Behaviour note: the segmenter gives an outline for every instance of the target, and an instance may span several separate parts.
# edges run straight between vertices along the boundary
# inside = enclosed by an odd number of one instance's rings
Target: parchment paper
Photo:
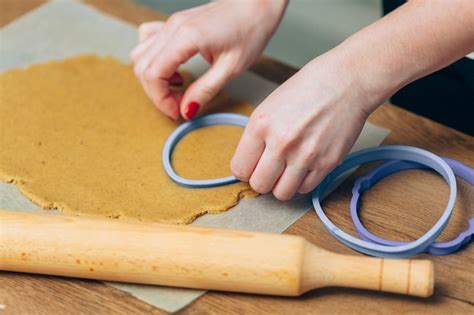
[[[128,53],[137,41],[137,31],[135,26],[102,13],[91,7],[75,1],[62,0],[49,2],[21,17],[0,30],[0,71],[25,66],[34,63],[60,59],[70,56],[85,53],[94,53],[100,55],[111,55],[125,62],[129,62]],[[241,201],[237,206],[222,214],[216,215],[205,215],[196,220],[193,224],[203,226],[243,229],[281,233],[311,208],[309,196],[299,197],[289,202],[279,202],[270,195],[266,195],[253,199]],[[177,289],[155,286],[107,283],[168,312],[176,312],[206,292],[201,290]],[[254,74],[246,72],[226,86],[225,90],[235,97],[247,100],[250,104],[258,105],[277,85]],[[44,211],[24,197],[14,186],[0,182],[0,208],[23,211]],[[388,130],[367,123],[355,145],[353,150],[379,145],[388,134]],[[196,76],[206,71],[207,64],[201,57],[195,57],[182,67]]]

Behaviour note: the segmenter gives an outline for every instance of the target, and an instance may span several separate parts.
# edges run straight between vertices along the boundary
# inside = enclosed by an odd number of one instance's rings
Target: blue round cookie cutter
[[[359,204],[361,194],[369,189],[382,179],[390,175],[400,171],[412,169],[426,169],[425,165],[413,162],[398,160],[392,160],[383,163],[375,167],[355,181],[352,191],[352,198],[350,204],[350,213],[357,232],[362,239],[371,242],[389,246],[398,246],[408,243],[405,242],[389,240],[379,237],[368,231],[359,218]],[[469,225],[468,229],[462,232],[455,238],[449,241],[443,242],[435,242],[425,249],[426,252],[436,255],[446,255],[457,251],[464,245],[468,243],[473,239],[474,231],[474,217],[469,220]],[[474,185],[474,169],[456,160],[444,157],[443,159],[451,168],[456,176],[460,177],[471,185]]]
[[[334,237],[347,246],[358,251],[369,255],[390,258],[402,258],[411,256],[425,251],[445,229],[451,216],[456,198],[457,188],[455,176],[449,165],[442,159],[434,154],[422,149],[408,146],[398,145],[391,145],[365,149],[351,154],[345,159],[343,163],[334,169],[321,183],[313,192],[312,197],[313,205],[317,214],[327,229]],[[328,191],[332,183],[348,171],[360,165],[370,162],[389,159],[390,160],[405,160],[422,164],[438,172],[446,181],[450,188],[450,193],[448,202],[444,212],[432,228],[425,234],[415,241],[394,246],[390,246],[374,243],[359,239],[341,230],[327,217],[322,208],[321,201]]]
[[[209,126],[218,125],[231,125],[245,128],[249,118],[243,115],[230,113],[219,113],[209,115],[184,123],[172,132],[164,145],[162,153],[162,159],[165,170],[171,179],[178,184],[186,187],[195,188],[206,188],[220,186],[238,182],[238,179],[233,176],[211,179],[198,180],[183,178],[176,173],[172,165],[171,158],[174,149],[177,143],[187,134],[197,129]]]

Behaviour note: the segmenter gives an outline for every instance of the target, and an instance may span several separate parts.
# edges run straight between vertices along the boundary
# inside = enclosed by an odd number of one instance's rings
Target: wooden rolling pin
[[[336,254],[320,248],[297,236],[184,226],[175,226],[131,221],[5,211],[0,210],[0,270],[105,280],[218,290],[289,296],[297,296],[311,289],[329,286],[352,287],[427,297],[433,293],[434,274],[432,261],[426,260],[396,260]]]

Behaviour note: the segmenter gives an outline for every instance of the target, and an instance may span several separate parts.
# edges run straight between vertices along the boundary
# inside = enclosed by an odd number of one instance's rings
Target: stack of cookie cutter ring
[[[355,182],[352,191],[352,198],[350,204],[350,213],[357,232],[362,239],[374,243],[391,246],[396,246],[406,244],[406,242],[387,240],[377,236],[368,231],[359,218],[359,214],[360,210],[358,208],[361,194],[372,187],[383,178],[400,171],[412,169],[422,169],[427,167],[422,164],[400,160],[391,160],[371,169],[368,173],[358,178]],[[425,249],[426,252],[436,255],[446,255],[457,251],[464,245],[470,242],[474,234],[474,217],[469,220],[469,225],[468,229],[462,232],[455,238],[449,241],[443,242],[435,242]],[[451,168],[456,176],[460,177],[471,185],[474,185],[474,169],[458,161],[444,157],[443,159]]]
[[[431,246],[446,227],[448,223],[453,210],[457,192],[457,187],[454,173],[451,167],[441,158],[425,150],[409,146],[395,145],[390,145],[362,150],[351,154],[345,159],[343,163],[334,169],[321,183],[313,192],[312,198],[314,207],[317,214],[325,226],[333,236],[350,248],[369,255],[390,258],[400,258],[409,257],[426,251],[430,251]],[[415,241],[409,242],[397,242],[395,243],[379,238],[375,242],[372,237],[368,238],[360,239],[344,232],[334,225],[326,215],[323,210],[321,204],[321,200],[330,186],[332,182],[349,170],[360,165],[378,160],[400,160],[411,163],[416,163],[418,167],[430,168],[436,171],[445,179],[449,186],[450,190],[449,199],[446,208],[441,216],[432,228],[425,234]],[[470,236],[464,238],[465,242],[469,241]],[[363,233],[366,237],[368,233]],[[465,232],[469,234],[470,230]]]
[[[408,257],[423,252],[438,252],[439,245],[434,245],[435,240],[446,228],[453,210],[457,192],[456,179],[452,169],[446,161],[432,153],[418,148],[399,145],[393,145],[366,149],[351,154],[322,181],[312,194],[313,205],[317,214],[325,226],[332,235],[347,246],[369,255],[382,257],[399,258]],[[357,229],[363,239],[359,239],[344,232],[334,225],[324,212],[321,205],[321,200],[328,192],[333,182],[350,170],[363,164],[378,160],[401,160],[409,165],[402,169],[415,168],[431,168],[440,174],[448,183],[450,190],[448,203],[444,212],[432,228],[425,234],[413,242],[395,242],[382,239],[370,233],[360,224]],[[234,176],[213,179],[199,180],[187,179],[180,176],[173,169],[171,159],[174,147],[183,137],[192,131],[201,128],[214,125],[231,125],[245,127],[248,121],[248,117],[242,115],[226,113],[208,115],[185,123],[178,127],[168,138],[163,148],[162,157],[164,168],[171,179],[178,184],[186,187],[197,188],[215,187],[239,182]],[[451,251],[458,249],[461,245],[467,243],[471,237],[473,221],[471,218],[471,228],[451,242],[457,242],[460,246],[447,244]],[[380,166],[373,177],[379,179],[392,173],[403,167],[393,161],[392,168],[387,168]],[[359,193],[368,189],[369,184],[360,184]],[[356,221],[360,222],[357,216],[357,207],[355,209]],[[358,196],[353,202],[357,206]],[[361,179],[360,183],[365,182],[372,182]],[[460,172],[456,171],[459,175],[466,179]],[[371,180],[374,184],[378,180]],[[459,237],[464,239],[458,242]],[[387,175],[382,175],[385,170]]]

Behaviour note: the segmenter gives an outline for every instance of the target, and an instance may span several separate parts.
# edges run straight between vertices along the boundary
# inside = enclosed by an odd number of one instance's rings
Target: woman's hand
[[[359,75],[349,63],[343,52],[332,52],[317,58],[303,68],[299,72],[271,94],[253,113],[241,139],[231,163],[232,172],[238,179],[248,182],[256,192],[265,193],[272,191],[278,200],[288,200],[294,196],[296,192],[305,193],[310,192],[333,168],[339,164],[355,142],[368,116],[376,102],[367,98],[360,84]]]
[[[390,14],[353,35],[331,51],[315,59],[268,97],[253,113],[231,163],[232,173],[241,180],[250,182],[253,189],[261,193],[272,191],[277,198],[283,200],[290,199],[296,192],[307,193],[316,187],[326,174],[340,162],[355,142],[369,114],[385,100],[405,85],[445,66],[474,50],[474,30],[473,7],[471,2],[462,0],[446,2],[447,1],[410,1]]]
[[[139,31],[139,43],[130,54],[131,60],[135,63],[134,70],[148,96],[161,111],[173,119],[178,119],[180,114],[186,119],[190,119],[217,94],[224,84],[244,70],[253,63],[262,51],[276,28],[283,14],[287,0],[259,0],[257,1],[219,1],[174,14],[164,23],[157,22],[141,24]],[[177,71],[179,66],[197,53],[201,54],[211,65],[210,69],[193,83],[183,94],[170,89],[170,85],[183,83]]]

